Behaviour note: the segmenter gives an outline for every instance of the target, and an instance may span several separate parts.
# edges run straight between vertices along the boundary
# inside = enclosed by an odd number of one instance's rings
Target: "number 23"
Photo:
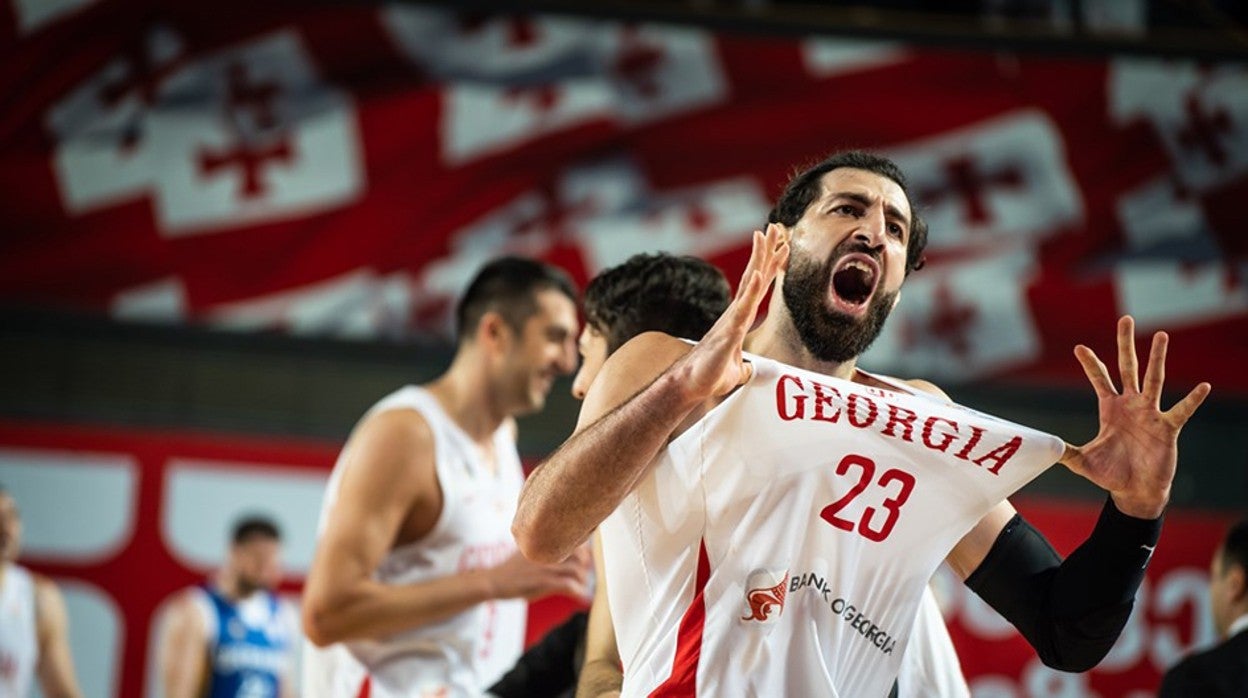
[[[858,480],[845,495],[823,508],[820,513],[820,517],[836,528],[849,532],[856,530],[869,540],[876,542],[883,541],[890,535],[900,514],[900,509],[908,499],[915,484],[914,476],[904,471],[895,469],[885,470],[876,482],[877,487],[886,488],[896,482],[901,486],[896,494],[883,501],[882,506],[887,512],[887,516],[878,530],[871,526],[875,518],[876,508],[869,506],[864,509],[862,516],[856,526],[852,521],[839,517],[838,513],[854,499],[864,492],[874,479],[876,463],[868,457],[849,453],[836,465],[836,475],[845,476],[853,466],[859,469]]]

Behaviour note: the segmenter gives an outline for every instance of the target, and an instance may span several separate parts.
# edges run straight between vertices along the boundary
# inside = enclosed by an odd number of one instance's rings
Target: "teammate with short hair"
[[[69,643],[68,622],[64,599],[56,584],[48,578],[34,573],[16,563],[21,543],[22,523],[19,509],[13,496],[0,486],[0,696],[27,696],[36,679],[44,696],[48,698],[73,698],[81,695],[75,674]]]
[[[582,300],[585,322],[577,342],[581,363],[572,385],[573,396],[581,400],[608,356],[632,337],[646,331],[658,331],[694,340],[701,338],[727,306],[731,298],[731,289],[720,269],[696,257],[642,253],[599,273],[588,284]],[[545,635],[538,645],[530,649],[488,693],[501,698],[521,698],[564,695],[576,688],[583,663],[588,676],[605,667],[608,676],[619,677],[618,655],[605,595],[605,583],[595,555],[596,581],[593,604],[589,613],[577,613]],[[587,624],[596,630],[587,638]]]
[[[310,644],[305,649],[303,690],[312,696],[391,698],[395,696],[480,695],[522,654],[527,600],[554,593],[585,594],[588,559],[561,559],[556,565],[534,564],[518,554],[509,526],[523,478],[513,417],[541,410],[555,379],[574,370],[577,321],[574,287],[561,270],[532,260],[510,257],[487,263],[468,286],[456,309],[457,347],[449,369],[426,385],[400,388],[370,409],[355,428],[335,465],[324,500],[317,549],[305,587],[303,621]]]
[[[884,158],[846,152],[796,176],[773,211],[767,233],[756,233],[751,260],[733,304],[696,347],[659,334],[641,335],[613,355],[586,398],[576,434],[529,477],[513,527],[522,550],[537,560],[559,559],[601,525],[609,594],[625,668],[623,695],[738,694],[883,695],[896,674],[923,588],[943,555],[964,579],[989,563],[988,552],[1017,518],[1004,498],[1056,460],[1109,491],[1109,500],[1086,551],[1105,574],[1084,597],[1118,612],[1116,595],[1137,582],[1148,559],[1132,542],[1155,535],[1175,471],[1177,433],[1210,391],[1203,383],[1168,412],[1159,409],[1167,337],[1157,333],[1141,389],[1130,317],[1118,323],[1121,394],[1090,349],[1075,350],[1099,398],[1101,432],[1082,447],[953,404],[930,383],[873,376],[856,368],[856,358],[878,334],[908,273],[919,266],[927,228],[912,210],[903,174]],[[1063,618],[1065,591],[1036,613],[1035,627]],[[778,276],[766,321],[750,333],[759,301]],[[1082,631],[1095,646],[1100,628],[1070,627],[1058,621],[1056,632]]]
[[[244,517],[234,524],[226,561],[209,582],[185,590],[173,602],[166,618],[161,664],[162,694],[168,698],[272,698],[293,696],[294,642],[297,636],[296,610],[274,593],[282,577],[280,530],[270,518],[256,515]]]

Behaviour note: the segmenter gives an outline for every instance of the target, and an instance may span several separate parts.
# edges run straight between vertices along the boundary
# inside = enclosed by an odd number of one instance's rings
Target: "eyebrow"
[[[567,328],[558,326],[551,326],[546,329],[546,335],[549,339],[561,341],[571,335],[570,331]]]
[[[875,202],[870,196],[857,192],[843,191],[841,192],[834,192],[829,195],[831,199],[844,198],[851,200],[864,206],[870,206]],[[890,203],[885,202],[884,207],[886,216],[897,219],[904,223],[908,230],[910,226],[910,220],[895,206]]]

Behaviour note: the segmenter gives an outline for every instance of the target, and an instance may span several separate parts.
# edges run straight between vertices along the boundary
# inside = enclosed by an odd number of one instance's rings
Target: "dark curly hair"
[[[924,266],[923,253],[927,244],[928,230],[926,222],[921,218],[916,209],[904,175],[898,166],[887,158],[862,151],[845,151],[831,156],[793,175],[768,217],[769,223],[777,223],[790,227],[795,226],[810,205],[821,193],[823,175],[835,169],[846,168],[865,170],[890,179],[899,185],[906,197],[911,209],[910,231],[907,249],[906,275]]]
[[[603,272],[591,281],[585,292],[584,309],[587,323],[605,335],[608,353],[612,353],[635,335],[648,331],[661,331],[674,336],[697,340],[707,332],[730,302],[732,289],[721,271],[709,263],[694,257],[659,253],[634,255],[625,262]]]

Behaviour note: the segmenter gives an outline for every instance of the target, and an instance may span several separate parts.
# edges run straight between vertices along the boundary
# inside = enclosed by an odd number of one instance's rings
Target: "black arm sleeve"
[[[1162,519],[1144,520],[1124,515],[1108,500],[1090,537],[1063,562],[1045,538],[1019,515],[1015,515],[1000,534],[981,565],[968,577],[965,583],[1020,631],[1047,667],[1075,673],[1091,669],[1103,659],[1124,629],[1160,531]]]
[[[579,673],[588,618],[588,612],[578,612],[547,634],[521,657],[513,668],[488,690],[489,694],[503,698],[527,698],[535,696],[560,696],[574,691]]]

